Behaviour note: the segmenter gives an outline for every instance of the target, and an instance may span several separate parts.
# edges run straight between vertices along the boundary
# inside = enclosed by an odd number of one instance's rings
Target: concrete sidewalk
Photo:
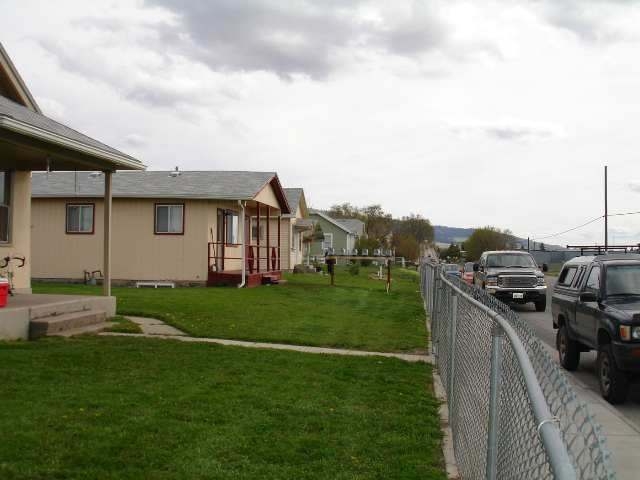
[[[109,336],[128,336],[170,339],[186,342],[212,343],[229,346],[236,346],[250,348],[272,349],[294,351],[306,353],[334,355],[357,356],[377,356],[398,359],[409,362],[415,362],[432,363],[432,357],[428,355],[393,353],[319,347],[274,343],[246,341],[214,338],[194,337],[188,336],[183,332],[159,320],[141,317],[127,316],[127,318],[139,325],[143,332],[142,334],[132,334],[112,332],[104,332],[100,335]]]
[[[597,422],[601,427],[607,442],[607,446],[612,456],[612,464],[619,480],[634,480],[639,478],[640,461],[639,457],[640,449],[640,428],[618,411],[615,407],[611,405],[572,372],[563,371],[570,382],[580,400],[586,404]],[[553,357],[557,357],[556,350],[543,342],[545,347]]]

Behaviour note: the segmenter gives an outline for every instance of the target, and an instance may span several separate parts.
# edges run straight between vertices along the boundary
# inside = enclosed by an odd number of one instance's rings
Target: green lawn
[[[419,293],[418,274],[414,271],[394,268],[392,292],[385,294],[383,281],[367,278],[373,269],[360,268],[360,275],[350,275],[345,268],[339,268],[335,287],[330,286],[328,277],[315,274],[291,274],[286,276],[288,283],[284,285],[242,289],[232,287],[159,289],[114,288],[112,293],[118,297],[118,313],[158,318],[195,336],[212,337],[384,351],[413,351],[424,350],[426,346],[425,315]],[[101,288],[81,285],[33,284],[34,293],[50,293],[99,294]]]
[[[354,479],[443,479],[438,406],[431,391],[430,366],[382,358],[333,357],[277,351],[245,349],[150,339],[111,337],[81,337],[72,339],[45,339],[34,342],[0,343],[0,432],[0,478],[7,479]]]

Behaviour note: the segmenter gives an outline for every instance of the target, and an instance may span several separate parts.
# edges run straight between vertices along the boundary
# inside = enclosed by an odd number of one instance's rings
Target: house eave
[[[0,127],[7,130],[42,141],[46,142],[106,161],[112,163],[108,170],[124,169],[133,170],[143,170],[147,167],[140,162],[130,157],[109,152],[57,134],[53,133],[7,116],[0,116]]]

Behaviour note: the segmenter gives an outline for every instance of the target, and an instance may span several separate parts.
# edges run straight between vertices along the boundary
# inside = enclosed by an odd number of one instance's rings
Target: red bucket
[[[7,299],[9,291],[9,283],[7,279],[5,278],[0,278],[0,308],[5,307],[7,304]]]

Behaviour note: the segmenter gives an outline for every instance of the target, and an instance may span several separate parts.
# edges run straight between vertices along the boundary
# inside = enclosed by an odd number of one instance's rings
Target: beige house
[[[0,338],[27,338],[34,313],[40,308],[39,315],[44,318],[44,312],[60,313],[52,305],[62,302],[49,296],[30,295],[32,264],[31,172],[37,170],[43,171],[89,169],[102,172],[107,188],[103,189],[101,200],[106,209],[100,237],[101,255],[96,261],[104,274],[104,295],[110,296],[110,245],[111,221],[110,208],[111,202],[110,189],[112,172],[118,169],[139,170],[145,168],[139,161],[43,115],[36,102],[4,49],[0,44],[0,265],[0,274],[9,278],[15,296],[11,296],[6,307],[0,310]],[[110,312],[115,310],[115,299],[110,299],[108,308]],[[86,309],[85,298],[77,308]],[[49,250],[48,255],[56,255],[55,251]]]
[[[167,281],[182,284],[252,286],[278,281],[289,260],[288,252],[282,241],[286,237],[281,216],[291,213],[286,196],[275,173],[267,172],[200,171],[172,172],[161,171],[119,172],[113,176],[113,280],[123,283]],[[34,173],[32,191],[33,277],[39,279],[81,280],[101,275],[100,268],[104,180],[102,174],[91,172]]]
[[[313,230],[313,224],[309,218],[309,214],[303,188],[285,188],[284,190],[291,210],[290,214],[283,215],[283,235],[282,242],[290,254],[283,256],[283,269],[289,270],[293,270],[294,266],[303,264],[305,253],[304,249],[305,245],[303,241],[305,233]]]

